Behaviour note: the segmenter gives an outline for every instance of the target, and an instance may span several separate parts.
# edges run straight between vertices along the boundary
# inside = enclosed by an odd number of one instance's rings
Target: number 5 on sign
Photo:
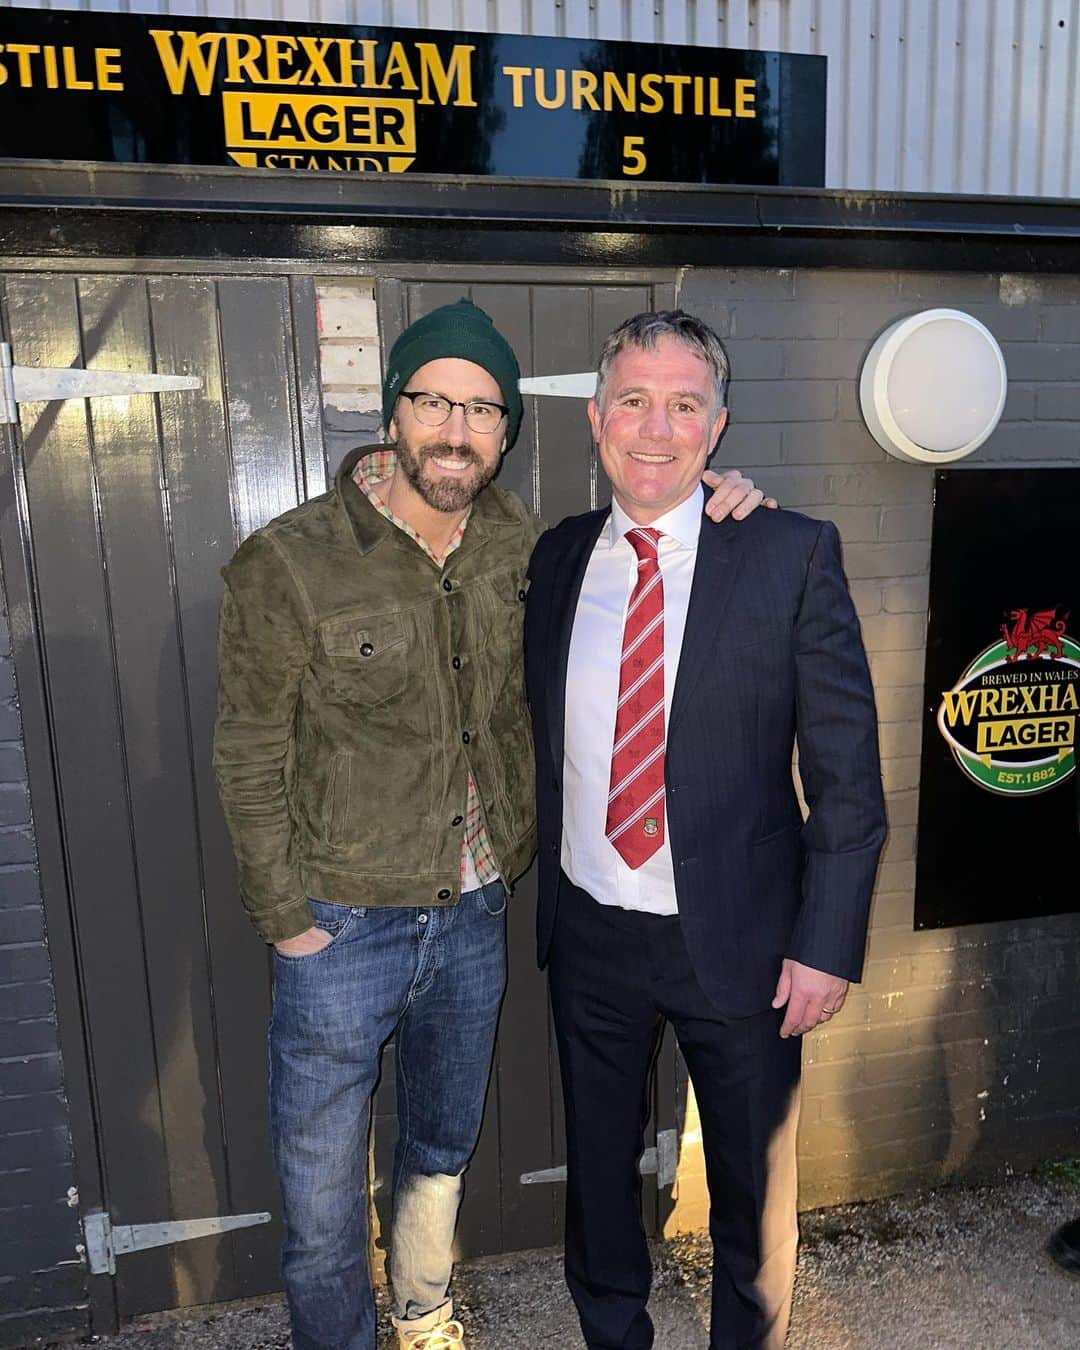
[[[624,136],[623,141],[623,173],[629,176],[636,176],[642,174],[646,167],[646,157],[642,149],[645,138],[641,136]]]

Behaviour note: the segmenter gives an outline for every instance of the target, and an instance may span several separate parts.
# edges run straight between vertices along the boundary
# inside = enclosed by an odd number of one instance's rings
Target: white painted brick
[[[910,827],[890,827],[882,857],[884,863],[907,861],[915,858],[915,828]]]
[[[907,613],[899,614],[883,613],[865,618],[862,622],[863,641],[868,651],[898,651],[920,649],[924,648],[926,636],[926,621],[921,613]]]
[[[885,585],[883,591],[883,604],[886,611],[896,613],[924,613],[928,610],[929,596],[929,577],[917,579],[906,579]]]
[[[875,692],[879,722],[883,723],[904,721],[921,716],[923,697],[923,682],[921,677],[909,687],[876,687]]]
[[[879,722],[879,743],[882,759],[919,755],[921,747],[922,727],[918,721]]]
[[[914,824],[917,818],[918,804],[918,793],[914,790],[907,791],[896,791],[886,796],[886,802],[887,814],[890,828]]]
[[[339,412],[364,413],[381,411],[381,389],[368,386],[351,391],[339,388],[323,389],[324,404],[327,409]]]
[[[901,688],[909,686],[922,686],[924,682],[924,655],[921,649],[896,652],[868,652],[868,659],[876,688]]]
[[[874,579],[853,581],[849,583],[849,590],[857,612],[861,618],[881,613],[882,607],[882,587],[880,581]],[[812,508],[807,512],[817,517],[820,512],[824,513],[827,508]]]
[[[882,764],[882,778],[884,789],[887,793],[902,791],[916,787],[919,781],[920,759],[917,755],[910,757],[900,757],[887,760]]]
[[[321,347],[322,373],[322,384],[324,388],[355,388],[360,385],[381,387],[380,353],[377,341],[365,342],[333,340],[324,342]]]
[[[367,338],[377,342],[378,332],[377,309],[372,287],[323,286],[317,289],[318,320],[319,333],[321,338]]]

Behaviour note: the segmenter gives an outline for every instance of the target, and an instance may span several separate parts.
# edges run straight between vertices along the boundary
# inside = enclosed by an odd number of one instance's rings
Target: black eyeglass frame
[[[454,407],[461,407],[467,425],[469,425],[468,409],[477,405],[483,405],[500,410],[501,416],[490,432],[481,434],[492,434],[508,416],[510,410],[508,406],[491,399],[476,399],[465,402],[450,399],[446,396],[430,390],[420,390],[416,391],[401,391],[397,397],[408,399],[413,406],[417,420],[422,421],[415,412],[415,399],[422,397],[437,399],[449,405],[446,417],[436,423],[421,423],[425,425],[435,427],[443,425],[449,420]]]

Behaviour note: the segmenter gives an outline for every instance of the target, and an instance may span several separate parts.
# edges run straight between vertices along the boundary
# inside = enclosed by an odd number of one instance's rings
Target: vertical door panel
[[[584,402],[575,398],[546,397],[534,400],[539,452],[539,514],[551,525],[566,516],[591,509],[594,504],[594,469]],[[591,294],[586,286],[535,287],[532,306],[533,356],[537,376],[589,370],[593,363],[590,316]]]
[[[169,1213],[168,1167],[157,1091],[155,1027],[146,974],[143,929],[108,586],[97,460],[84,401],[22,405],[20,420],[43,646],[69,885],[83,973],[92,1075],[95,1082],[106,1199],[119,1223],[139,1222]],[[18,278],[9,284],[9,316],[14,356],[17,363],[57,366],[82,365],[79,295],[71,278]],[[141,1306],[169,1307],[173,1291],[168,1257],[160,1254],[141,1263],[139,1285]],[[100,346],[101,334],[90,328],[91,354]]]
[[[265,1138],[266,1063],[263,1047],[270,1000],[270,961],[238,901],[235,864],[218,799],[211,758],[216,699],[216,634],[221,592],[220,570],[235,550],[234,510],[228,474],[229,444],[217,324],[217,287],[212,279],[180,277],[152,279],[149,289],[158,370],[167,374],[199,374],[204,388],[192,394],[170,393],[159,396],[165,489],[172,537],[177,619],[189,721],[191,780],[198,840],[201,893],[199,916],[209,953],[211,983],[208,993],[220,1094],[220,1130],[225,1144],[221,1213],[248,1213],[277,1207],[277,1190]],[[233,1252],[234,1297],[247,1297],[277,1286],[277,1224],[238,1230],[222,1239]]]
[[[225,1212],[223,1160],[201,894],[198,839],[192,793],[190,729],[178,632],[168,516],[154,397],[99,397],[88,402],[123,743],[143,959],[157,1077],[139,1086],[142,1102],[131,1102],[138,1115],[156,1118],[164,1152],[171,1218],[181,1219]],[[79,290],[86,366],[103,370],[150,370],[154,365],[146,284],[140,279],[101,277],[81,280]],[[179,1305],[215,1301],[230,1284],[221,1243],[201,1242],[139,1255],[124,1263],[122,1287],[134,1290],[141,1283],[138,1265],[171,1260]],[[133,1209],[116,1177],[114,1219],[137,1223],[157,1221],[157,1214]],[[126,1306],[133,1312],[143,1306],[136,1295]]]
[[[298,424],[287,285],[281,278],[226,278],[218,283],[220,325],[239,539],[244,537],[298,503],[303,478],[298,453]]]
[[[320,375],[319,342],[315,279],[308,277],[294,277],[289,280],[289,313],[293,333],[297,415],[303,477],[301,497],[305,500],[323,493],[329,485],[328,476],[337,470],[337,464],[327,465],[323,434],[322,392]]]
[[[516,353],[522,375],[533,375],[531,304],[529,289],[519,284],[472,285],[469,298],[490,316],[498,329],[508,340]],[[535,431],[534,399],[526,398],[523,419],[517,443],[505,456],[496,482],[501,488],[517,493],[531,510],[536,510],[537,454]]]

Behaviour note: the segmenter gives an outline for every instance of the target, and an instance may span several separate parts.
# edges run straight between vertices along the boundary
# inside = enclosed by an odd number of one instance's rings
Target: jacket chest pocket
[[[485,593],[481,616],[482,632],[478,647],[500,646],[519,654],[523,649],[525,602],[529,583],[525,578],[511,575],[504,575],[485,581]]]
[[[320,633],[328,684],[332,692],[342,701],[372,705],[384,702],[399,695],[406,683],[408,647],[404,622],[401,615],[392,614],[373,618],[352,616],[328,621],[321,626]]]

